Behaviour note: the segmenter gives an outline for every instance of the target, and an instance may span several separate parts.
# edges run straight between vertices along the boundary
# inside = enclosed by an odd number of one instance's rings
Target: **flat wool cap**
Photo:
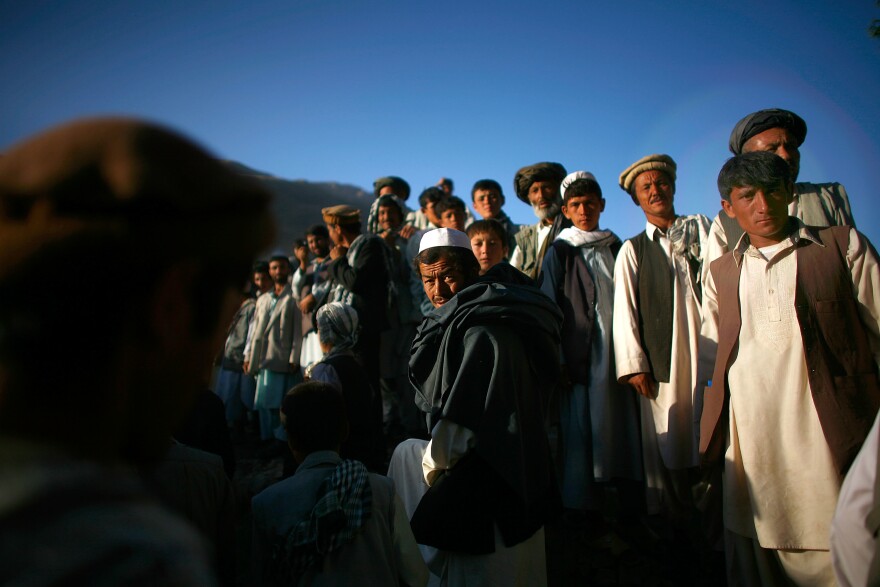
[[[322,208],[322,216],[325,223],[332,225],[340,225],[359,224],[361,220],[360,218],[361,210],[348,205],[338,205],[329,207]]]
[[[663,154],[652,154],[638,160],[625,169],[619,176],[619,184],[622,189],[629,193],[632,185],[634,181],[641,173],[652,170],[657,170],[665,172],[673,183],[676,179],[676,172],[677,166],[675,162],[670,156]]]
[[[798,147],[804,142],[807,132],[806,122],[799,115],[787,110],[774,108],[754,112],[741,119],[735,126],[731,133],[729,140],[729,150],[736,155],[742,154],[742,149],[745,143],[752,137],[772,128],[785,128],[797,139]]]
[[[426,232],[422,237],[419,247],[419,253],[431,248],[440,247],[455,247],[464,248],[471,251],[471,243],[466,233],[454,229],[446,228],[438,228]]]
[[[178,252],[214,258],[227,255],[246,258],[249,265],[256,253],[273,242],[275,230],[268,208],[269,195],[261,186],[237,172],[176,132],[152,123],[128,118],[96,118],[78,120],[50,129],[8,149],[0,159],[0,279],[35,262],[52,263],[47,251],[62,251],[75,242],[89,241],[96,249],[121,246],[153,256]]]

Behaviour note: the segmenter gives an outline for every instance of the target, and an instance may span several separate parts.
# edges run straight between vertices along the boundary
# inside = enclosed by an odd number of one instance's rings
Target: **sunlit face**
[[[742,153],[758,151],[772,152],[786,161],[790,168],[792,181],[796,181],[799,171],[800,154],[796,138],[785,128],[777,127],[766,130],[751,137],[743,144]]]
[[[530,187],[528,193],[529,202],[533,208],[535,215],[541,220],[550,219],[555,218],[558,214],[561,206],[559,190],[559,183],[550,181],[535,181]]]
[[[441,222],[440,226],[444,228],[450,228],[461,231],[464,231],[466,217],[464,211],[460,208],[455,207],[445,210],[440,217]]]
[[[269,275],[276,284],[280,284],[282,285],[287,283],[290,273],[290,267],[289,263],[282,260],[272,260],[269,264]]]
[[[598,227],[600,215],[604,210],[606,201],[597,194],[589,193],[585,195],[570,197],[562,207],[562,212],[572,223],[576,227],[585,231],[590,231],[594,230]]]
[[[403,221],[400,210],[396,205],[388,205],[386,206],[379,206],[378,213],[378,223],[381,230],[396,230]]]
[[[778,243],[788,235],[788,207],[792,200],[793,184],[779,185],[770,190],[748,186],[732,188],[729,202],[722,199],[722,206],[728,217],[736,219],[741,228],[748,234],[752,245],[762,247]]]
[[[473,192],[473,205],[476,212],[484,219],[496,218],[499,214],[505,202],[504,196],[500,194],[494,189],[490,190],[480,189]]]
[[[420,263],[420,274],[426,296],[431,302],[435,308],[442,306],[461,290],[465,288],[465,275],[459,270],[452,267],[446,259],[441,258],[437,262],[430,264]]]
[[[381,188],[379,192],[379,197],[386,195],[396,195],[392,186],[388,185]]]
[[[307,244],[311,253],[319,257],[323,257],[327,255],[329,251],[329,244],[328,239],[322,236],[314,235],[307,235]]]
[[[480,275],[484,274],[488,269],[501,262],[508,254],[508,247],[506,242],[491,233],[485,232],[474,234],[470,239],[472,249],[480,265]]]
[[[674,197],[675,189],[674,184],[664,172],[657,170],[649,170],[638,175],[634,182],[636,197],[640,206],[647,216],[652,216],[664,218],[668,218],[675,215],[674,208]]]
[[[431,224],[437,227],[442,227],[442,221],[438,214],[436,213],[435,208],[436,202],[429,201],[422,211],[425,215]]]
[[[265,273],[260,273],[258,272],[253,274],[253,282],[260,292],[264,293],[268,291],[272,288],[273,283],[272,279],[269,274]]]

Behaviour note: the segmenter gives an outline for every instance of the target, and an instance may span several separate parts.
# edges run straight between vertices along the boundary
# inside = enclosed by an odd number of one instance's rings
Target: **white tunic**
[[[825,550],[829,548],[829,526],[837,499],[840,481],[812,399],[800,330],[794,307],[797,260],[793,238],[758,252],[745,236],[736,249],[744,252],[739,291],[742,323],[737,355],[728,372],[730,396],[730,443],[725,456],[724,505],[725,525],[731,531],[757,540],[763,548]],[[847,259],[863,321],[876,357],[878,339],[878,302],[876,296],[880,283],[876,257],[868,253],[865,241],[855,231],[851,231]],[[718,340],[717,290],[710,274],[704,288],[704,312],[703,337],[712,341]],[[801,228],[794,238],[809,238],[809,234]]]
[[[656,433],[656,437],[664,465],[669,469],[683,469],[696,466],[698,462],[697,428],[694,424],[693,395],[697,379],[698,338],[701,322],[701,311],[686,259],[672,255],[671,243],[652,223],[646,223],[646,235],[654,241],[655,231],[659,233],[659,242],[674,269],[672,351],[669,383],[658,382],[657,398],[650,400],[640,397],[640,401],[649,403]],[[613,325],[615,361],[618,380],[633,374],[651,372],[648,360],[640,342],[638,311],[638,264],[634,247],[630,241],[625,241],[616,260],[614,277],[615,287]],[[709,225],[708,218],[700,217],[700,243],[704,245]],[[652,472],[646,471],[649,483]]]

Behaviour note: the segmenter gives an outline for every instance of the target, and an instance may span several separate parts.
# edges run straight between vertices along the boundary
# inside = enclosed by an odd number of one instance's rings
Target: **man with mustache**
[[[646,218],[646,229],[624,243],[616,259],[613,323],[615,360],[619,382],[628,384],[639,394],[642,426],[642,443],[648,514],[663,514],[674,532],[681,532],[692,511],[690,486],[698,463],[697,439],[694,424],[692,393],[696,382],[697,346],[701,323],[699,282],[701,255],[709,227],[709,220],[703,215],[679,216],[674,207],[676,164],[668,154],[654,154],[639,159],[620,174],[620,186],[642,210]]]

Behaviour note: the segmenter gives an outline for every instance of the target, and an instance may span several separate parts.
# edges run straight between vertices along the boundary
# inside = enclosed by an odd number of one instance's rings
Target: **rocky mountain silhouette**
[[[307,228],[314,224],[322,223],[321,208],[339,204],[346,204],[359,208],[362,213],[362,219],[365,227],[369,207],[373,199],[373,194],[359,187],[331,182],[310,182],[303,180],[288,180],[260,171],[255,170],[237,162],[227,161],[227,165],[237,172],[254,179],[260,183],[273,194],[272,207],[277,221],[278,233],[274,246],[268,252],[279,250],[292,256],[292,245],[295,240],[303,238]]]

